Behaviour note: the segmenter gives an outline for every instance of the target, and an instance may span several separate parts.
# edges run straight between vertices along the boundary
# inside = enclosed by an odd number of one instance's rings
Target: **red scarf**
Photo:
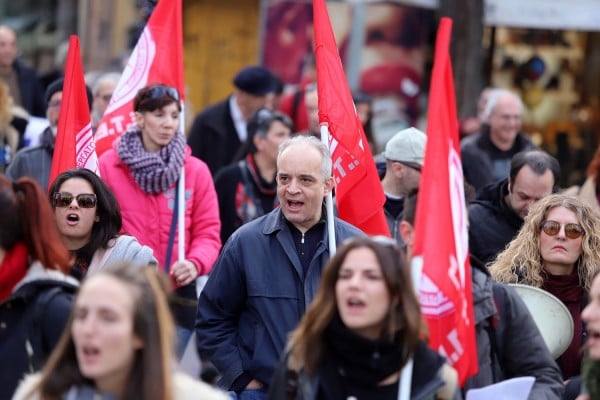
[[[26,246],[22,243],[17,243],[11,250],[7,251],[3,260],[0,266],[0,302],[4,302],[9,297],[17,283],[21,281],[27,272],[28,266],[28,254]]]

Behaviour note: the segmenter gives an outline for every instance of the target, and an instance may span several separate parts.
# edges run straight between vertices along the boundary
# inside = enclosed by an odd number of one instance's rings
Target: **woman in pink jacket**
[[[220,223],[217,198],[211,174],[204,162],[192,156],[184,135],[178,130],[181,107],[179,94],[174,88],[158,84],[143,87],[135,97],[133,105],[136,124],[122,135],[114,148],[104,153],[100,159],[100,175],[115,194],[122,210],[124,232],[135,236],[141,244],[151,247],[161,267],[168,271],[176,288],[177,300],[173,308],[177,325],[178,337],[177,354],[181,356],[193,330],[197,302],[195,282],[198,276],[208,274],[218,255],[221,246],[220,237]],[[179,261],[176,211],[177,197],[185,195],[185,237],[183,261]],[[178,193],[177,187],[182,166],[185,170],[185,193]]]

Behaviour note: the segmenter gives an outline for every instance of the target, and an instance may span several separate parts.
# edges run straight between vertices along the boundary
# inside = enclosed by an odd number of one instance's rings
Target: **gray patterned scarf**
[[[185,136],[181,133],[177,133],[170,143],[163,147],[157,152],[152,153],[145,150],[142,140],[140,127],[137,127],[124,133],[121,137],[117,145],[117,153],[119,157],[130,169],[134,180],[143,191],[150,194],[157,194],[167,191],[177,180],[184,162],[186,141]]]

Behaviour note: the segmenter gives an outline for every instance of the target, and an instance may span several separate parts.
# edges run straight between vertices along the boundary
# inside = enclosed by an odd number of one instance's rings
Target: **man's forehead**
[[[517,193],[527,195],[527,197],[542,197],[551,193],[554,185],[554,178],[551,169],[546,169],[543,174],[537,174],[527,165],[525,165],[516,176],[513,186],[513,191]]]

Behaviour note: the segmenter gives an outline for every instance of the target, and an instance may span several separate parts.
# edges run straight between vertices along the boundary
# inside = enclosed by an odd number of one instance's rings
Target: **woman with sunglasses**
[[[152,248],[161,268],[170,274],[176,287],[176,303],[173,308],[179,337],[177,353],[181,356],[193,331],[197,304],[196,278],[210,271],[220,251],[220,223],[217,198],[210,171],[204,162],[192,156],[184,135],[179,129],[181,107],[179,94],[174,88],[159,84],[152,84],[139,90],[134,99],[133,106],[136,124],[125,132],[113,148],[104,153],[99,160],[100,175],[116,196],[123,216],[123,230],[137,238],[139,242]],[[177,227],[178,199],[184,196],[185,226]],[[178,248],[178,229],[184,229],[185,243],[181,262]],[[185,187],[183,193],[179,193],[178,183],[182,167],[185,172]]]
[[[23,376],[41,368],[57,342],[63,329],[66,325],[71,308],[73,295],[79,283],[67,274],[71,266],[69,253],[62,242],[45,193],[32,178],[21,178],[13,182],[0,174],[0,360],[0,399],[9,399]]]
[[[50,186],[49,192],[50,200],[54,210],[54,215],[64,243],[75,256],[75,261],[70,274],[80,280],[88,274],[94,273],[109,264],[119,261],[127,262],[140,266],[157,263],[151,248],[140,245],[135,237],[127,235],[119,235],[122,225],[122,218],[119,205],[114,195],[98,175],[87,169],[81,168],[76,168],[61,173]]]
[[[589,207],[576,198],[562,194],[553,194],[545,197],[533,205],[519,233],[489,267],[493,278],[499,282],[525,284],[546,290],[562,301],[568,309],[574,321],[574,337],[568,348],[557,360],[563,375],[563,379],[567,379],[579,374],[582,358],[581,349],[583,345],[584,331],[581,315],[591,284],[593,275],[600,264],[600,217]]]
[[[420,305],[413,289],[409,268],[403,251],[389,238],[355,237],[344,242],[324,270],[317,294],[298,326],[291,334],[286,353],[275,372],[269,390],[269,400],[364,399],[398,399],[401,370],[410,358],[414,360],[410,399],[460,399],[457,389],[457,374],[438,353],[428,348],[424,341],[424,323],[421,317]]]

